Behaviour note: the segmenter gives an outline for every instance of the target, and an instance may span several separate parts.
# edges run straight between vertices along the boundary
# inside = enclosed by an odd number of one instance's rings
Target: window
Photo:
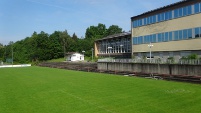
[[[134,21],[134,26],[137,27],[137,21],[138,20]]]
[[[142,41],[143,37],[141,36],[139,37],[138,38],[138,44],[142,44]]]
[[[143,44],[143,36],[141,36],[140,39],[141,44]]]
[[[164,40],[164,33],[161,33],[161,38],[163,42]]]
[[[153,23],[156,23],[156,15],[154,15],[153,18]]]
[[[187,30],[183,30],[183,39],[187,39]]]
[[[140,19],[139,22],[139,26],[142,26],[142,19]]]
[[[178,9],[175,9],[174,12],[174,18],[178,18]]]
[[[192,13],[192,9],[191,5],[189,6],[187,6],[187,15],[191,15]]]
[[[182,17],[183,15],[182,8],[179,8],[179,17]]]
[[[134,37],[133,40],[133,44],[135,44],[136,46],[137,42],[137,37]]]
[[[144,43],[148,42],[147,41],[147,36],[142,37],[144,38]]]
[[[178,40],[178,31],[174,31],[174,40]]]
[[[150,24],[150,19],[151,18],[147,17],[147,24]]]
[[[192,38],[192,29],[188,29],[188,38]]]
[[[151,41],[156,42],[156,35],[155,33],[152,37],[153,40]]]
[[[147,43],[150,43],[150,36],[148,34],[147,39]]]
[[[186,16],[187,14],[187,7],[183,7],[183,16]]]
[[[194,10],[195,14],[200,12],[200,4],[198,3],[194,5]]]
[[[147,25],[147,18],[144,18],[144,25]]]
[[[199,8],[200,6],[200,13],[201,11],[201,2]]]
[[[167,32],[166,31],[164,41],[168,41],[168,39],[169,35],[168,37],[169,33]]]
[[[200,28],[195,28],[195,38],[198,38],[200,34]]]
[[[172,19],[172,11],[169,11],[169,19]]]
[[[150,36],[149,34],[150,42],[153,42],[153,38],[151,34]]]
[[[182,32],[184,30],[180,30],[179,33],[179,40],[182,40],[183,39]]]
[[[165,20],[169,20],[169,12],[165,12]]]
[[[152,25],[153,21],[153,16],[150,16],[150,22]]]
[[[133,21],[133,26],[135,29],[136,25],[136,21]]]
[[[162,42],[161,32],[160,34],[159,32],[158,37],[158,42]]]
[[[162,21],[161,20],[160,14],[157,15],[158,19],[158,22]]]
[[[200,38],[201,36],[201,26],[200,28]]]
[[[172,41],[172,32],[169,32],[169,41]]]
[[[161,17],[161,21],[164,21],[165,19],[165,13],[161,13],[160,15]]]

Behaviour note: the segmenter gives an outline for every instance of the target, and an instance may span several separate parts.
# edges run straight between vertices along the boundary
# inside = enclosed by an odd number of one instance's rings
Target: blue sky
[[[107,28],[112,25],[117,25],[125,31],[130,31],[130,18],[132,17],[148,11],[177,2],[182,0],[0,0],[0,43],[6,44],[10,41],[16,41],[21,40],[29,36],[31,36],[34,31],[38,32],[43,31],[50,34],[57,30],[62,31],[67,30],[71,36],[74,32],[80,37],[84,37],[86,29],[90,26],[94,25],[95,27],[99,23],[105,24]]]

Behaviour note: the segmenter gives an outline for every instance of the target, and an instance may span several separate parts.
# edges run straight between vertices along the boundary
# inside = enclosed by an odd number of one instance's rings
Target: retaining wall
[[[102,70],[119,71],[125,71],[139,73],[144,73],[149,74],[153,73],[158,74],[177,75],[188,75],[197,76],[201,76],[201,65],[191,65],[173,64],[159,64],[141,63],[130,63],[112,62],[98,62],[97,65],[98,70]]]

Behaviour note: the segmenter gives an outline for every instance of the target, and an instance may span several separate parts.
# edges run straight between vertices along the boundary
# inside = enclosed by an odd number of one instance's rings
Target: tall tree
[[[105,34],[105,36],[113,35],[114,34],[121,33],[122,32],[122,28],[118,27],[120,26],[115,25],[111,25],[107,30]]]
[[[106,26],[103,24],[99,23],[98,26],[91,26],[86,29],[85,38],[88,39],[98,39],[103,38],[104,35],[106,31]]]
[[[66,48],[67,48],[69,43],[68,42],[69,38],[70,40],[70,36],[67,31],[66,29],[65,31],[61,32],[60,33],[59,37],[60,35],[60,41],[63,46],[63,55],[65,59]]]
[[[0,61],[2,61],[4,56],[4,48],[3,44],[0,43]]]
[[[78,38],[76,34],[74,33],[73,32],[72,39],[76,41]]]

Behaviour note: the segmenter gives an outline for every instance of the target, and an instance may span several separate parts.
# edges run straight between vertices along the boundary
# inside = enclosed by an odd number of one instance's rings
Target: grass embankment
[[[128,77],[112,75],[97,73],[91,73],[65,70],[48,68],[40,67],[28,67],[24,68],[0,68],[0,113],[105,113],[109,112],[116,113],[197,113],[201,111],[200,104],[201,106],[201,86],[197,84],[182,83],[178,82],[162,81],[158,80],[146,79],[134,77]]]

